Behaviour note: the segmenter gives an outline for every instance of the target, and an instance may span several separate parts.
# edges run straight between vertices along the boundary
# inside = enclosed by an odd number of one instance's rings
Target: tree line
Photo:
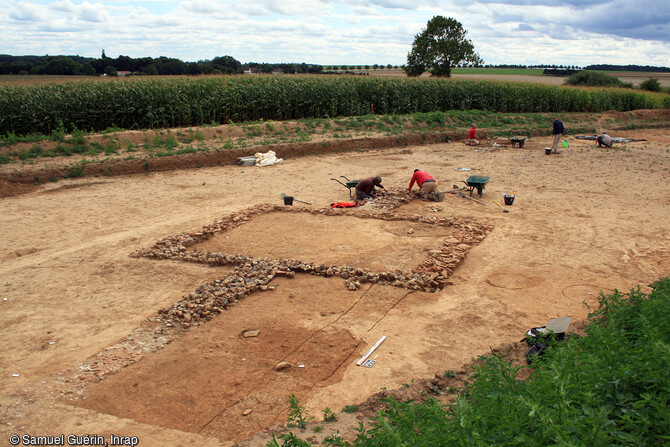
[[[30,55],[22,56],[0,55],[0,75],[12,74],[17,75],[87,75],[91,76],[100,75],[116,75],[120,72],[128,72],[138,75],[191,75],[214,74],[242,74],[245,69],[261,73],[270,73],[278,70],[284,73],[322,73],[323,67],[319,65],[300,63],[282,63],[278,64],[258,63],[252,63],[243,64],[231,56],[216,57],[210,60],[202,60],[195,62],[184,62],[178,59],[165,57],[153,58],[149,57],[135,58],[121,55],[116,58],[107,57],[103,49],[101,58],[89,58],[78,56],[67,56],[63,55],[51,56],[34,56]]]
[[[620,71],[643,72],[654,72],[658,73],[662,72],[665,73],[670,72],[670,68],[666,67],[647,66],[633,65],[620,65],[600,64],[598,65],[590,65],[584,68],[585,70],[600,71]]]

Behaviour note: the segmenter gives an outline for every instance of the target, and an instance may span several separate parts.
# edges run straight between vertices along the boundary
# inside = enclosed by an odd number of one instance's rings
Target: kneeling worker
[[[368,199],[374,197],[376,194],[375,185],[387,192],[389,191],[382,185],[381,186],[382,179],[379,175],[375,177],[372,177],[362,180],[356,185],[355,189],[356,195],[355,199],[361,200]]]
[[[476,131],[477,127],[475,123],[473,123],[471,128],[468,133],[468,139],[465,144],[471,146],[475,146],[480,144],[477,138]]]
[[[420,189],[419,193],[421,197],[424,201],[429,198],[433,200],[437,201],[439,196],[438,197],[437,189],[438,185],[436,179],[426,172],[418,169],[415,169],[409,185],[408,190],[409,192],[411,190],[415,182]]]

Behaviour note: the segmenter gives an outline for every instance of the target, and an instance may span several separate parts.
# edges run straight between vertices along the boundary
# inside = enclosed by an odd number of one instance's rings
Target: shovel
[[[459,191],[457,191],[457,193],[458,197],[462,197],[473,201],[483,205],[485,205],[487,204],[483,202],[468,196]]]
[[[502,209],[504,213],[509,213],[509,210],[505,208],[499,203],[496,201],[494,200],[492,201]]]

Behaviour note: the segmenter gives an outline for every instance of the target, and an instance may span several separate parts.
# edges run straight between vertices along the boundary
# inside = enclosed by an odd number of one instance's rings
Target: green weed
[[[342,412],[347,413],[353,413],[359,410],[357,405],[346,405],[346,406],[342,408]]]
[[[337,421],[337,418],[335,414],[330,408],[326,407],[322,412],[324,421],[329,422]]]
[[[70,167],[68,173],[65,177],[68,178],[73,178],[84,177],[86,174],[85,167],[85,163],[83,160],[82,162],[70,165]]]
[[[287,421],[287,427],[297,427],[302,429],[306,428],[307,423],[308,423],[315,418],[308,416],[305,406],[300,406],[298,401],[295,395],[291,394],[287,400],[289,407]]]

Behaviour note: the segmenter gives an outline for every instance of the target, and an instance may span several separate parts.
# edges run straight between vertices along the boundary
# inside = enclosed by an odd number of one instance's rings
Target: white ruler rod
[[[375,344],[356,364],[357,366],[361,366],[361,365],[382,343],[386,338],[386,336],[382,336]]]

